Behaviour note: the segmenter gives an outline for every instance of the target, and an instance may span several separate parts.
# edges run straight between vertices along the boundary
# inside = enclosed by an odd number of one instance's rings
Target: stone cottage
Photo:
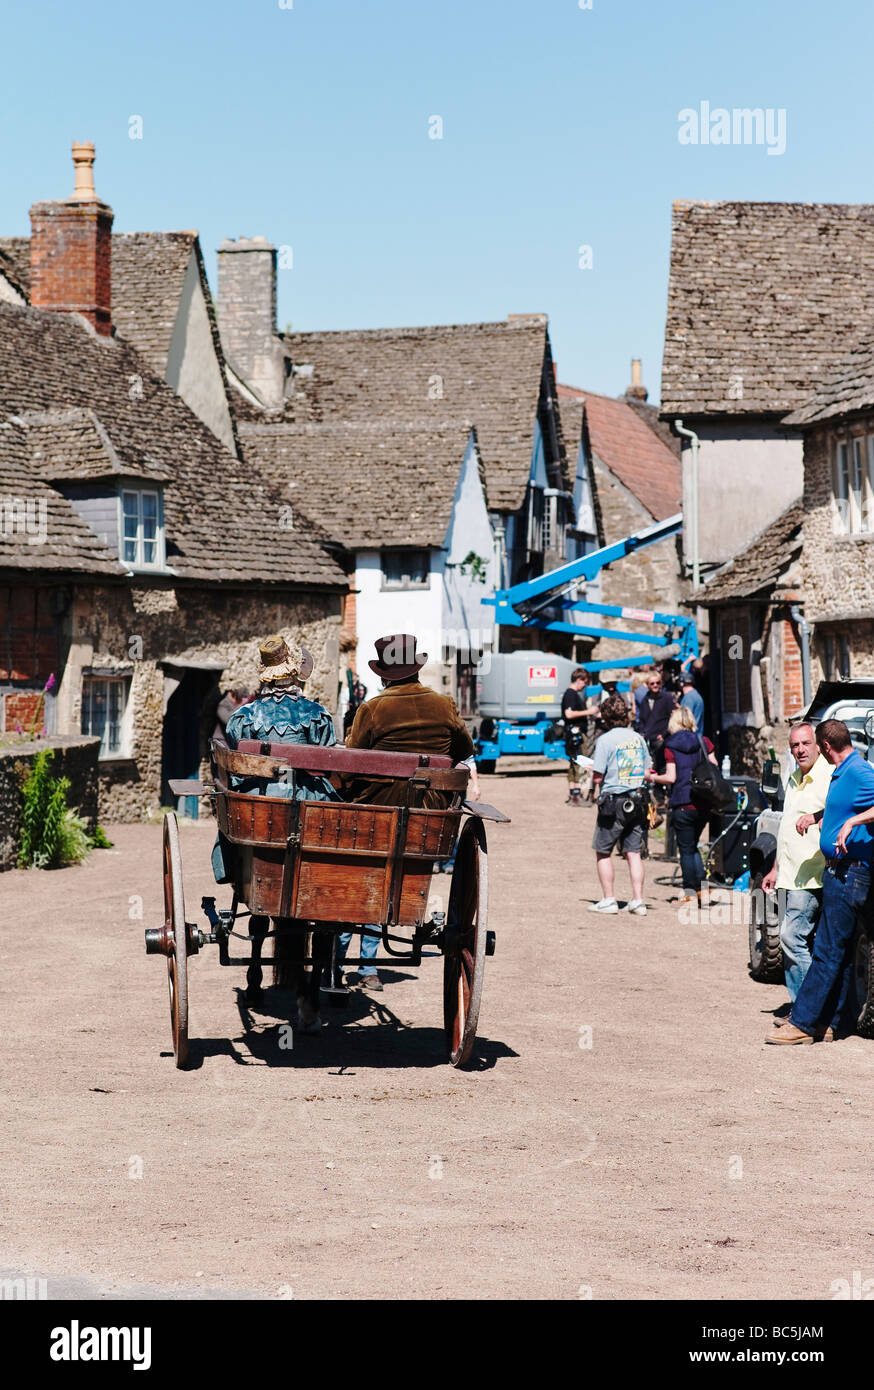
[[[689,200],[674,203],[661,399],[662,418],[691,430],[698,442],[683,436],[684,554],[690,564],[697,550],[702,577],[732,559],[802,495],[802,437],[793,416],[874,316],[874,206],[800,203],[712,202]],[[693,505],[696,451],[698,506]],[[697,545],[692,527],[697,514]]]
[[[38,722],[57,735],[87,734],[100,738],[99,813],[103,820],[137,818],[170,799],[168,778],[193,774],[201,763],[219,689],[235,686],[252,689],[258,642],[274,630],[302,639],[316,657],[312,693],[335,710],[338,690],[338,641],[346,577],[301,509],[291,512],[279,492],[229,449],[119,332],[112,306],[112,210],[97,198],[87,163],[72,199],[33,205],[29,304],[6,295],[0,305],[0,735]]]
[[[815,677],[833,680],[874,676],[874,422],[874,335],[869,330],[826,376],[807,402],[788,417],[787,423],[802,432],[804,441],[804,542],[801,571],[806,616],[813,629],[812,654]]]

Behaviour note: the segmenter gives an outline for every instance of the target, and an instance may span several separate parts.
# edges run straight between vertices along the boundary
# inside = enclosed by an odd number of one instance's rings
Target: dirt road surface
[[[170,1054],[165,963],[143,952],[143,927],[161,922],[160,826],[111,826],[114,851],[93,853],[86,865],[57,872],[11,872],[0,877],[4,1048],[1,1271],[47,1278],[48,1295],[329,1299],[832,1298],[831,1281],[874,1276],[874,1210],[870,1193],[874,1043],[855,1038],[838,1044],[775,1050],[762,1042],[784,990],[748,980],[744,926],[682,923],[664,862],[649,861],[648,917],[598,917],[585,908],[598,895],[590,846],[594,812],[566,807],[560,775],[484,777],[484,797],[512,815],[512,825],[489,826],[491,919],[499,941],[487,972],[476,1069],[456,1072],[442,1059],[441,960],[384,969],[385,991],[341,1012],[326,1011],[322,1034],[278,1046],[292,1000],[271,989],[261,1010],[249,1012],[238,995],[245,974],[220,968],[214,947],[191,961],[193,1069],[179,1073]],[[201,893],[230,899],[210,878],[211,824],[182,830],[188,920],[200,920]],[[624,864],[617,875],[620,901],[628,897]]]

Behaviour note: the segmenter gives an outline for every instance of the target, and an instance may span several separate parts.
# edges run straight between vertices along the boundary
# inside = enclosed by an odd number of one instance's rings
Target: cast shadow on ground
[[[379,995],[370,995],[362,990],[351,990],[344,1008],[330,1008],[327,995],[322,995],[322,1030],[315,1036],[289,1030],[296,1018],[296,1000],[291,990],[268,986],[259,1004],[248,1003],[243,988],[236,988],[236,1000],[242,1031],[234,1039],[190,1038],[186,1070],[199,1070],[210,1056],[229,1056],[237,1064],[313,1070],[379,1068],[427,1068],[448,1066],[443,1028],[406,1024]],[[472,1056],[464,1071],[492,1070],[500,1059],[519,1057],[518,1053],[500,1041],[478,1036]],[[383,970],[380,975],[387,986],[412,977],[406,972]],[[365,1019],[373,1020],[377,1026],[361,1026]]]

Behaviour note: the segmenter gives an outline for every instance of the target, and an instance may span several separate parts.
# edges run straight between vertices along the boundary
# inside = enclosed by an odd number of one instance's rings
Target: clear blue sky
[[[198,228],[215,287],[215,249],[221,237],[258,234],[293,248],[294,268],[280,273],[279,322],[303,330],[489,320],[514,312],[546,311],[561,380],[614,395],[625,388],[631,355],[641,355],[651,400],[658,396],[667,283],[671,201],[677,198],[874,202],[874,86],[871,61],[874,12],[868,0],[592,0],[591,10],[572,0],[298,0],[287,10],[276,0],[175,0],[12,3],[4,8],[2,234],[27,234],[30,202],[72,192],[71,139],[97,142],[97,190],[115,208],[117,231]],[[715,107],[783,107],[788,117],[788,151],[776,158],[760,147],[683,146],[677,141],[678,112],[703,100]],[[578,269],[579,245],[592,246],[593,269]],[[129,139],[130,116],[143,117],[143,140]],[[443,120],[443,140],[427,138],[432,115]]]

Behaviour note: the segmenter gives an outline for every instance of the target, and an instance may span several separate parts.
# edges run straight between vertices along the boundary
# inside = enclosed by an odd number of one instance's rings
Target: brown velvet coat
[[[469,757],[475,752],[472,739],[451,697],[439,694],[415,680],[389,687],[359,707],[346,741],[348,747],[378,750],[441,754],[450,756],[455,764]],[[407,783],[401,780],[390,782],[375,782],[356,787],[354,800],[374,804],[398,805],[404,802]],[[432,791],[425,794],[424,806],[439,808],[447,804],[448,799],[444,794]]]

